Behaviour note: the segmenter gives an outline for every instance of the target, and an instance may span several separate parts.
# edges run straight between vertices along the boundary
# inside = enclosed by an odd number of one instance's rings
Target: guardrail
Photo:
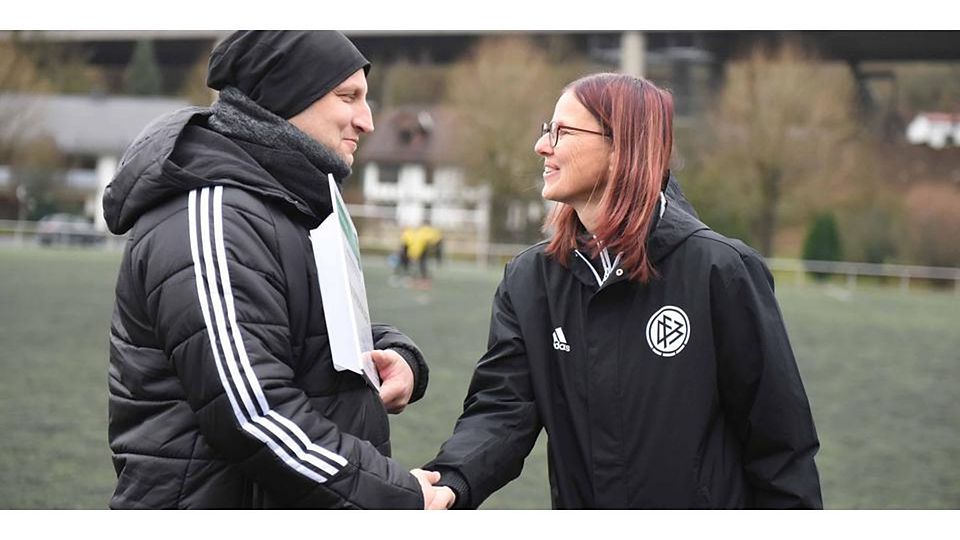
[[[69,221],[46,222],[45,224],[55,226],[45,228],[41,226],[41,222],[27,221],[0,220],[0,242],[16,245],[55,245],[62,244],[95,247],[111,248],[123,245],[126,237],[113,235],[107,231],[97,231],[92,224],[80,224]]]
[[[960,268],[852,262],[769,258],[767,263],[771,270],[778,273],[795,274],[797,284],[805,284],[810,274],[826,274],[836,276],[845,276],[847,287],[852,290],[856,289],[859,278],[866,277],[897,279],[902,291],[909,291],[911,280],[921,280],[952,282],[955,292],[960,296]],[[505,261],[530,246],[518,244],[465,244],[450,242],[445,248],[445,254],[466,259],[474,259],[483,267],[491,261]],[[43,233],[38,230],[37,222],[0,220],[0,239],[17,245],[38,244]],[[99,240],[93,244],[107,248],[121,247],[126,238],[105,232],[91,231],[73,231],[69,234]],[[394,241],[382,245],[360,246],[378,251],[393,249]]]
[[[833,261],[805,260],[774,258],[770,258],[766,261],[772,271],[779,272],[795,273],[799,284],[805,281],[807,274],[816,273],[842,276],[846,276],[847,287],[852,290],[856,289],[858,278],[863,276],[898,279],[902,292],[909,290],[911,280],[918,279],[953,282],[955,292],[960,296],[960,268],[946,267],[937,267]]]

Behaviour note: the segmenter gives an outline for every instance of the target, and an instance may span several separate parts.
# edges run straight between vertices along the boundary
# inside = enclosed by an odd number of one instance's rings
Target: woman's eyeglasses
[[[551,147],[556,147],[557,143],[558,143],[560,130],[576,131],[604,136],[607,134],[601,132],[579,128],[559,124],[558,122],[553,121],[551,122],[543,122],[541,130],[541,137],[546,134],[548,134]]]

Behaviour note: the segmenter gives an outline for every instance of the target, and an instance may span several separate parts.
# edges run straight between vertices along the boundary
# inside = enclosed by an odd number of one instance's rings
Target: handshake
[[[409,472],[416,477],[420,484],[424,498],[424,510],[445,510],[451,508],[455,502],[456,498],[455,494],[449,487],[443,486],[434,486],[440,480],[441,476],[440,472],[431,471],[427,471],[420,469],[414,469]]]

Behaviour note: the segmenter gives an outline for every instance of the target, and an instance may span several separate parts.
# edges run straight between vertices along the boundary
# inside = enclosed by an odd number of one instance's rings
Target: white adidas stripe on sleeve
[[[348,463],[344,457],[311,442],[299,426],[271,409],[249,360],[237,322],[233,295],[231,287],[223,235],[222,202],[222,187],[213,187],[213,202],[209,201],[211,188],[204,188],[189,193],[188,209],[189,213],[188,224],[198,297],[219,377],[237,420],[242,429],[264,443],[286,464],[299,473],[321,484],[337,472]],[[213,223],[213,242],[211,242],[210,224],[211,218]],[[204,269],[208,278],[205,286],[203,277]],[[196,198],[199,190],[199,206]]]

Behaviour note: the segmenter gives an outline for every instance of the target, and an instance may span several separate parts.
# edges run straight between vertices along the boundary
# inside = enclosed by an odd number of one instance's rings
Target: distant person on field
[[[440,230],[434,227],[427,222],[415,228],[404,228],[401,237],[401,267],[407,272],[411,264],[416,265],[418,282],[421,286],[430,286],[430,276],[428,260],[432,255],[439,265],[442,255],[442,234]]]
[[[760,254],[742,243],[717,234],[697,219],[668,169],[673,141],[673,101],[671,95],[645,79],[616,74],[596,74],[573,82],[563,91],[533,150],[544,160],[542,197],[558,203],[548,220],[553,237],[526,250],[508,263],[494,298],[487,351],[477,364],[459,420],[435,459],[423,468],[442,473],[440,484],[453,488],[456,508],[476,508],[494,492],[518,476],[541,430],[547,431],[549,475],[553,508],[822,508],[820,485],[814,457],[820,447],[807,399],[773,289],[773,279]]]
[[[379,393],[359,374],[334,369],[310,233],[332,212],[328,174],[340,185],[350,173],[359,139],[374,129],[367,97],[368,61],[345,36],[333,31],[248,31],[231,34],[211,54],[207,82],[221,94],[211,108],[188,107],[154,121],[127,150],[102,202],[111,232],[129,234],[118,278],[110,339],[109,402],[109,440],[118,480],[110,508],[444,508],[450,490],[431,486],[439,475],[407,470],[391,459],[387,412],[398,413],[425,393],[429,371],[416,344],[393,327],[373,324],[374,360],[383,384]]]

